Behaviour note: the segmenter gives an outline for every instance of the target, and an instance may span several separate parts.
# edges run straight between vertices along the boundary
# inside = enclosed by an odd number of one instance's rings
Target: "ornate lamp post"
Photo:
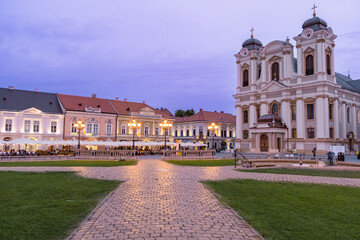
[[[166,134],[167,132],[165,131],[172,127],[172,125],[170,122],[169,124],[167,120],[163,120],[165,121],[162,123],[160,123],[160,128],[161,126],[164,131],[165,141],[164,146],[164,150],[166,150]]]
[[[128,127],[132,129],[133,133],[133,144],[132,148],[134,151],[135,147],[135,129],[136,129],[141,126],[140,122],[135,121],[137,120],[133,120],[128,123]]]
[[[215,141],[214,139],[215,135],[215,131],[218,129],[218,125],[214,124],[216,123],[211,123],[208,127],[208,131],[209,129],[212,133],[213,137],[213,147],[212,147],[214,150],[215,146],[214,148],[215,143],[214,145]]]
[[[81,129],[82,131],[85,127],[86,126],[85,123],[84,123],[80,120],[78,120],[75,124],[74,122],[74,126],[78,131],[78,150],[80,150],[80,139]]]

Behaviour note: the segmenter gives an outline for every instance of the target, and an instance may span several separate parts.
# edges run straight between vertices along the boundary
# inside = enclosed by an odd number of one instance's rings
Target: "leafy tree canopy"
[[[176,117],[180,117],[191,116],[195,114],[195,111],[192,109],[190,109],[184,110],[179,109],[175,111],[175,115]]]

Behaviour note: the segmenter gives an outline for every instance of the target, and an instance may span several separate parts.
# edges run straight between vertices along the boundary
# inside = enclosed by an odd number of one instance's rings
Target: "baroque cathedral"
[[[295,48],[290,42],[288,37],[285,41],[275,40],[264,46],[260,40],[254,38],[252,29],[250,38],[243,43],[240,52],[235,54],[237,67],[237,85],[236,92],[233,96],[236,101],[236,140],[235,147],[243,152],[291,152],[295,150],[299,153],[310,153],[315,147],[318,153],[323,154],[328,152],[331,146],[345,146],[346,151],[358,150],[360,142],[360,80],[353,80],[349,77],[335,72],[334,65],[335,58],[334,51],[336,35],[326,21],[316,16],[314,5],[313,17],[305,21],[302,26],[302,32],[293,38],[296,42]],[[293,57],[296,50],[297,58]]]

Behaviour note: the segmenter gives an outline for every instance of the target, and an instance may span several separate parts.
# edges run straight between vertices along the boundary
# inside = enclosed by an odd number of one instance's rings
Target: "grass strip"
[[[268,173],[283,174],[297,175],[318,176],[334,177],[347,178],[360,178],[360,171],[356,171],[330,170],[307,169],[301,169],[279,168],[265,168],[263,169],[239,170],[237,171],[246,172]]]
[[[329,240],[334,239],[360,239],[360,230],[359,226],[360,218],[360,206],[359,202],[360,196],[360,188],[309,184],[285,183],[268,182],[249,180],[230,180],[226,181],[209,181],[204,183],[219,195],[220,200],[224,202],[234,209],[251,225],[261,234],[267,239],[291,239],[295,240],[300,239],[325,239]]]
[[[120,183],[117,181],[108,181],[82,178],[72,173],[61,172],[43,173],[5,172],[0,172],[0,239],[63,239],[69,235],[108,193],[114,189]]]
[[[106,167],[121,166],[136,165],[136,161],[134,160],[120,161],[105,161],[107,160],[102,161],[88,160],[90,161],[82,160],[67,160],[63,161],[37,161],[7,162],[0,162],[0,167],[17,167],[36,166],[57,167],[67,166],[74,167],[82,166],[95,167]]]

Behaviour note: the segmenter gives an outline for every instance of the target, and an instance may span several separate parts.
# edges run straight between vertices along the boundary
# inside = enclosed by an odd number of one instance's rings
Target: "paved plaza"
[[[199,182],[205,180],[243,179],[250,179],[266,181],[274,181],[308,183],[329,184],[360,187],[360,179],[308,176],[242,172],[234,171],[234,167],[192,167],[176,166],[157,159],[139,160],[138,164],[134,166],[108,167],[3,167],[0,170],[25,171],[77,171],[79,175],[91,178],[118,180],[125,181],[105,199],[68,239],[261,239],[263,238],[233,210],[222,205],[210,190]]]

